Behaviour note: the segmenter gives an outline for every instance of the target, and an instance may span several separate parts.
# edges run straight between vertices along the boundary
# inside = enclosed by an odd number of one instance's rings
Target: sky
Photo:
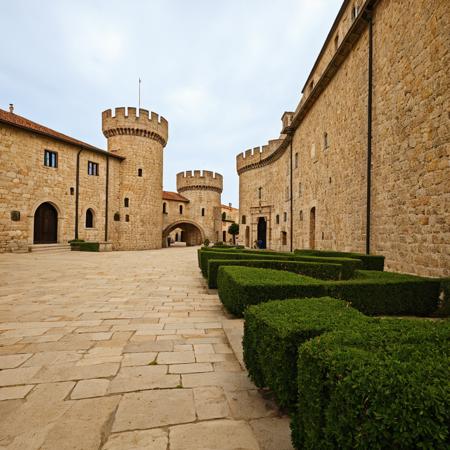
[[[128,0],[17,0],[11,1],[1,0],[0,27],[3,35],[0,44],[0,108],[7,109],[10,102],[15,104],[15,113],[106,150],[106,141],[101,131],[101,111],[118,106],[138,106],[138,79],[141,78],[141,106],[164,116],[169,122],[169,141],[164,150],[164,190],[176,190],[176,173],[186,170],[203,169],[221,173],[224,177],[223,203],[238,206],[238,178],[235,167],[236,155],[247,149],[264,145],[268,140],[280,136],[282,112],[294,110],[301,98],[301,90],[322,46],[343,0]]]

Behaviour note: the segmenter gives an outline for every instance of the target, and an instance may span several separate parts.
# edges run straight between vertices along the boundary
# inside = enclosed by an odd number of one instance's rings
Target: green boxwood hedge
[[[447,321],[436,323],[420,320],[398,320],[381,319],[370,324],[362,331],[349,330],[327,333],[300,346],[298,361],[298,408],[291,421],[292,435],[295,447],[299,449],[320,449],[341,448],[364,449],[407,449],[416,448],[449,449],[450,385],[448,381],[450,328]]]
[[[301,261],[301,262],[296,261],[269,259],[244,260],[224,259],[208,259],[208,287],[212,289],[217,287],[217,275],[220,266],[241,266],[265,268],[277,270],[281,270],[309,276],[325,280],[325,279],[338,280],[342,278],[342,264],[321,263]]]
[[[340,300],[324,297],[325,298],[293,299],[277,301],[271,301],[260,305],[248,307],[245,312],[244,336],[243,340],[244,360],[251,379],[259,387],[269,387],[275,394],[279,404],[292,410],[297,402],[297,370],[298,346],[302,343],[325,332],[337,330],[353,329],[364,326],[373,319],[369,318]]]
[[[301,261],[308,262],[340,264],[342,265],[342,279],[350,279],[354,274],[356,269],[360,268],[362,264],[360,260],[348,258],[326,258],[311,256],[297,256],[291,253],[283,253],[269,252],[265,253],[261,252],[245,252],[237,251],[221,250],[217,252],[209,251],[199,251],[200,266],[204,277],[208,278],[208,264],[209,260],[229,259],[240,260],[278,260],[295,261],[299,262]]]
[[[343,281],[325,281],[288,272],[246,267],[223,266],[219,268],[218,278],[219,297],[229,312],[241,317],[247,305],[257,304],[276,299],[330,296],[348,301],[355,308],[368,315],[416,315],[423,316],[431,314],[436,308],[439,294],[439,280],[385,272],[369,271],[357,271],[357,278]]]
[[[92,242],[76,241],[71,243],[71,250],[74,251],[81,251],[98,252],[99,250],[99,243],[97,242]]]
[[[362,265],[361,269],[365,270],[369,270],[384,271],[384,265],[385,257],[381,255],[368,255],[359,253],[349,252],[343,252],[327,250],[316,250],[302,249],[298,249],[293,251],[294,253],[303,255],[307,255],[329,257],[341,257],[354,258],[358,259],[362,261]]]

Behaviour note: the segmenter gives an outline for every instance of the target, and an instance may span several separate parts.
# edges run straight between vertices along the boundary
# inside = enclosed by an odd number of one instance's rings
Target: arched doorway
[[[310,244],[310,249],[315,249],[315,238],[316,218],[316,209],[317,208],[313,207],[310,212],[310,232],[309,236]]]
[[[52,204],[45,202],[38,207],[34,215],[34,244],[42,244],[57,243],[58,214],[56,208]]]
[[[169,246],[168,238],[175,230],[178,235],[178,242],[185,242],[186,246],[200,245],[204,242],[205,237],[204,233],[200,226],[193,222],[185,220],[186,221],[180,220],[168,226],[163,232],[163,247]]]
[[[265,249],[267,245],[267,223],[265,218],[263,217],[259,217],[258,219],[257,234],[258,245],[260,249]]]

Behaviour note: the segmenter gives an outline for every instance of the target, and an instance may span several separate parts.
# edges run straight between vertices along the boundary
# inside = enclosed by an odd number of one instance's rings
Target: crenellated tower
[[[120,167],[119,198],[119,211],[112,211],[120,221],[119,226],[117,249],[126,250],[161,248],[161,231],[162,227],[161,206],[163,174],[163,151],[168,139],[168,121],[157,114],[144,109],[119,107],[113,112],[110,108],[102,113],[102,130],[108,142],[108,151],[124,157]]]
[[[213,242],[221,240],[220,231],[221,233],[221,195],[223,188],[223,175],[209,171],[194,170],[192,171],[181,172],[177,174],[177,191],[190,200],[189,209],[189,216],[203,227],[206,238]]]

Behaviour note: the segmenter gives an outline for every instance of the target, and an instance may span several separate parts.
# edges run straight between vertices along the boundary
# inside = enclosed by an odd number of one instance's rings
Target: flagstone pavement
[[[99,253],[70,252],[54,253],[0,254],[0,449],[40,450],[129,450],[233,450],[291,450],[288,419],[279,412],[270,398],[261,394],[250,381],[232,350],[225,330],[231,330],[230,339],[238,342],[240,322],[225,314],[216,293],[208,290],[197,266],[196,248],[172,248],[152,251]]]

